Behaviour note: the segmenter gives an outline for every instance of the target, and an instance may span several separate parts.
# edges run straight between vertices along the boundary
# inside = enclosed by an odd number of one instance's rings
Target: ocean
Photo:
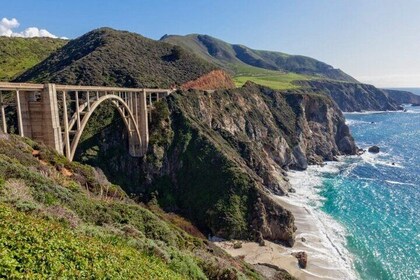
[[[420,107],[407,107],[407,112],[366,113],[362,114],[346,114],[347,122],[356,141],[358,146],[365,149],[372,145],[378,145],[382,151],[376,155],[367,153],[360,157],[347,158],[337,174],[331,174],[325,173],[323,177],[323,185],[320,195],[325,198],[321,209],[341,223],[347,231],[347,248],[354,257],[354,266],[361,279],[420,279],[420,115]]]
[[[367,152],[360,156],[341,157],[340,162],[328,162],[325,167],[311,166],[304,172],[290,172],[291,183],[296,186],[296,194],[291,194],[289,200],[296,205],[305,205],[320,233],[324,247],[331,248],[330,253],[317,254],[321,249],[312,250],[328,263],[329,267],[341,268],[341,276],[335,279],[350,279],[354,278],[372,280],[379,279],[400,280],[420,279],[420,107],[406,107],[407,112],[385,112],[351,113],[345,114],[347,122],[358,146],[365,149],[373,145],[380,146],[380,153],[374,154]],[[324,279],[334,279],[334,277],[328,277]],[[308,243],[307,248],[312,247]]]

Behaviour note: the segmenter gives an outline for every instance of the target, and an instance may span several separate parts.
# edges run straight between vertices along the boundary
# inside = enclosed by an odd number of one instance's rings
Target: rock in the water
[[[373,153],[379,153],[380,149],[378,146],[371,146],[370,148],[369,146],[368,152]]]
[[[291,254],[298,259],[298,261],[299,267],[305,269],[307,265],[307,253],[303,251],[299,251],[301,252],[296,252]]]

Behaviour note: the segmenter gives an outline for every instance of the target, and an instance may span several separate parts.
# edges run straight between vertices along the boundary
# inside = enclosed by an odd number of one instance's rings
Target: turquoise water
[[[361,279],[420,279],[420,156],[420,107],[408,107],[408,112],[371,113],[367,114],[345,114],[351,131],[359,147],[366,148],[372,145],[378,145],[382,151],[376,155],[366,153],[360,157],[351,157],[346,159],[338,174],[324,174],[323,187],[320,194],[325,198],[321,209],[343,224],[347,232],[347,247],[354,257],[354,265]]]

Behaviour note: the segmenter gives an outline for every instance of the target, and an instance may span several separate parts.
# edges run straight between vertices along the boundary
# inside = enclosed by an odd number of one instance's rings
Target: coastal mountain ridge
[[[400,109],[402,103],[419,103],[418,98],[413,94],[401,91],[388,93],[384,90],[360,83],[343,72],[315,59],[302,56],[293,56],[279,52],[253,50],[245,46],[231,44],[207,35],[193,34],[184,36],[164,35],[161,40],[178,46],[179,48],[170,47],[137,34],[105,28],[100,28],[72,41],[70,45],[59,49],[69,41],[59,39],[41,38],[0,38],[0,51],[6,55],[0,63],[0,69],[4,72],[0,78],[5,81],[13,79],[17,81],[52,81],[60,83],[73,83],[77,81],[82,84],[91,79],[87,76],[93,75],[100,85],[116,85],[122,79],[124,86],[152,86],[157,83],[167,86],[179,86],[185,89],[184,83],[193,88],[202,89],[230,88],[235,86],[227,75],[216,72],[208,75],[212,70],[223,69],[230,73],[237,87],[249,80],[279,90],[295,89],[305,87],[331,96],[343,111],[394,110]],[[19,63],[14,62],[18,53],[24,55],[24,59],[18,58]],[[53,78],[59,72],[67,73],[59,75],[61,80]],[[42,61],[35,70],[28,68]],[[157,76],[167,81],[153,81]],[[150,60],[152,54],[158,55]],[[144,51],[155,50],[148,54]],[[174,67],[178,68],[181,72],[177,72]],[[198,80],[206,74],[206,78]],[[74,76],[80,75],[80,79]]]
[[[159,40],[180,46],[219,66],[235,75],[240,74],[244,67],[248,66],[261,68],[269,70],[288,72],[325,78],[351,82],[358,82],[353,78],[342,71],[334,68],[330,65],[309,57],[298,55],[291,55],[279,52],[252,49],[246,46],[238,44],[230,44],[221,40],[208,35],[194,34],[184,36],[174,35],[165,35]]]
[[[393,99],[397,101],[398,103],[403,104],[412,104],[418,106],[420,106],[420,95],[415,94],[406,90],[386,89],[384,89],[384,91],[388,97]]]
[[[259,84],[282,90],[304,87],[314,91],[329,95],[339,106],[341,110],[347,112],[377,110],[399,110],[403,100],[416,100],[415,94],[409,93],[401,93],[405,98],[400,97],[399,92],[388,93],[371,85],[363,84],[344,72],[325,63],[309,57],[297,55],[291,55],[280,52],[259,50],[255,50],[239,44],[231,44],[207,35],[195,34],[183,35],[165,35],[160,40],[182,47],[215,64],[232,74],[237,85],[241,85],[249,80]]]

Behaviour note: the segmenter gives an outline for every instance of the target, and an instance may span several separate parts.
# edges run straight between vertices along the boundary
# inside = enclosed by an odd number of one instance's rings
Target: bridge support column
[[[2,92],[0,92],[0,101],[1,111],[2,127],[3,132],[7,134],[8,133],[6,117],[4,101]]]
[[[55,148],[61,155],[63,152],[63,141],[60,124],[59,112],[56,89],[54,84],[46,84],[43,91],[41,100],[44,114],[43,115],[43,133],[42,139],[45,144]]]
[[[144,155],[147,153],[149,140],[148,121],[148,116],[147,103],[146,99],[147,95],[145,90],[143,90],[140,94],[140,104],[138,120],[137,121],[142,141],[142,155]]]
[[[27,92],[17,91],[16,95],[17,111],[19,127],[19,132],[21,136],[28,137],[36,141],[42,142],[48,146],[55,148],[59,153],[63,154],[63,143],[60,124],[56,92],[54,84],[46,84],[41,92]]]
[[[146,91],[144,90],[140,92],[132,93],[134,98],[130,105],[132,111],[136,122],[139,129],[141,140],[141,144],[139,141],[134,131],[130,132],[129,130],[129,138],[130,154],[133,156],[144,156],[147,152],[149,139],[148,126],[148,114],[146,98]]]

